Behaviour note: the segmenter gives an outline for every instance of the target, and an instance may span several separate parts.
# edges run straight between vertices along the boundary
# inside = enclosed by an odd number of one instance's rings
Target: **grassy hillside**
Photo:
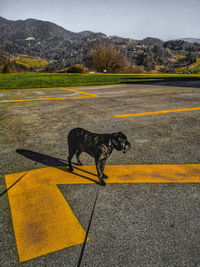
[[[180,75],[174,74],[171,75],[165,74],[148,75],[144,74],[130,75],[117,74],[119,75],[109,74],[64,74],[56,73],[52,74],[48,73],[20,73],[16,74],[0,74],[0,89],[31,88],[37,88],[64,87],[76,86],[97,85],[104,85],[125,83],[136,82],[140,82],[156,80],[168,78],[174,78],[172,79],[181,78],[188,78],[188,79],[196,77],[200,78],[200,75],[184,75],[178,74]]]
[[[200,58],[197,58],[196,62],[195,63],[191,65],[189,69],[192,71],[190,72],[196,73],[200,73]]]
[[[43,59],[37,58],[35,58],[29,57],[25,55],[21,55],[13,59],[17,62],[16,63],[24,65],[28,68],[30,69],[34,69],[39,71],[45,69],[43,68],[49,64],[49,62]]]
[[[197,58],[195,63],[192,64],[185,67],[180,68],[176,68],[176,72],[177,74],[180,73],[185,73],[190,72],[196,74],[200,74],[200,58]]]
[[[200,64],[196,66],[192,69],[192,72],[196,73],[200,73]]]

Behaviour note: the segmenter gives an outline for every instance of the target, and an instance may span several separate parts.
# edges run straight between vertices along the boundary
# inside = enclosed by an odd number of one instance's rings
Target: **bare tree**
[[[99,72],[104,72],[113,73],[122,72],[125,70],[129,63],[127,59],[122,50],[123,49],[116,48],[111,42],[107,41],[99,41],[94,44],[90,53],[89,60],[88,62],[90,67],[94,69]]]

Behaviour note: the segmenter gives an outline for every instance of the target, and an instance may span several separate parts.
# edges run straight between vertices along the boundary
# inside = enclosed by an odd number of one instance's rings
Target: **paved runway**
[[[77,266],[96,195],[98,196],[84,253],[81,266],[198,266],[200,251],[199,241],[200,237],[200,140],[200,90],[197,85],[190,87],[186,84],[168,84],[129,84],[72,88],[60,88],[5,91],[0,91],[0,141],[1,145],[0,156],[0,214],[0,266]],[[69,174],[66,165],[68,151],[67,144],[67,134],[73,127],[82,127],[94,132],[102,133],[123,132],[132,144],[131,150],[126,154],[114,151],[105,168],[110,177],[105,188],[96,184],[97,177],[93,159],[87,154],[81,154],[82,162],[86,165],[77,169],[74,174]]]

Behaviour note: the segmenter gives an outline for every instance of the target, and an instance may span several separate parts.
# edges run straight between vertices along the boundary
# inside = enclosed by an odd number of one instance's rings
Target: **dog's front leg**
[[[103,159],[101,162],[100,169],[101,167],[101,172],[103,175],[103,179],[107,179],[108,177],[108,176],[104,174],[104,170],[106,162],[106,159]]]
[[[102,186],[105,186],[106,185],[104,181],[103,180],[103,172],[101,168],[101,161],[98,160],[100,159],[95,159],[96,167],[98,175],[99,180],[99,184]]]

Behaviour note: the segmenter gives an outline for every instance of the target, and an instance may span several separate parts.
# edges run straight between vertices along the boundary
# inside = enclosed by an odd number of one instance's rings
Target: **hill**
[[[46,21],[42,21],[34,19],[21,20],[13,21],[5,19],[0,16],[0,52],[1,54],[17,56],[18,54],[22,54],[29,55],[33,57],[37,57],[45,59],[52,62],[63,61],[62,65],[81,63],[89,47],[91,42],[97,39],[105,38],[106,35],[99,33],[87,32],[75,33],[67,30],[53,23]]]
[[[181,38],[183,39],[179,39],[185,41],[189,43],[196,43],[200,44],[200,38]]]
[[[186,72],[189,70],[199,70],[199,67],[195,65],[195,68],[188,67],[198,61],[195,60],[200,57],[200,45],[198,42],[199,39],[189,38],[188,42],[184,40],[175,40],[164,42],[158,38],[148,37],[139,41],[133,39],[116,36],[108,36],[102,33],[97,33],[89,31],[84,31],[77,33],[67,30],[51,22],[32,19],[21,20],[13,21],[0,17],[0,55],[6,56],[11,59],[11,66],[14,59],[18,67],[12,69],[17,69],[22,66],[22,71],[25,65],[28,70],[37,71],[52,71],[64,69],[72,65],[79,64],[87,65],[87,56],[91,50],[93,43],[102,40],[113,43],[119,49],[123,51],[133,68],[140,67],[133,71],[139,71],[145,72],[153,71],[172,72],[180,71]],[[25,56],[20,58],[20,55]]]
[[[147,46],[160,45],[162,46],[163,45],[163,41],[157,38],[149,37],[146,38],[141,41],[140,41],[143,45]]]

